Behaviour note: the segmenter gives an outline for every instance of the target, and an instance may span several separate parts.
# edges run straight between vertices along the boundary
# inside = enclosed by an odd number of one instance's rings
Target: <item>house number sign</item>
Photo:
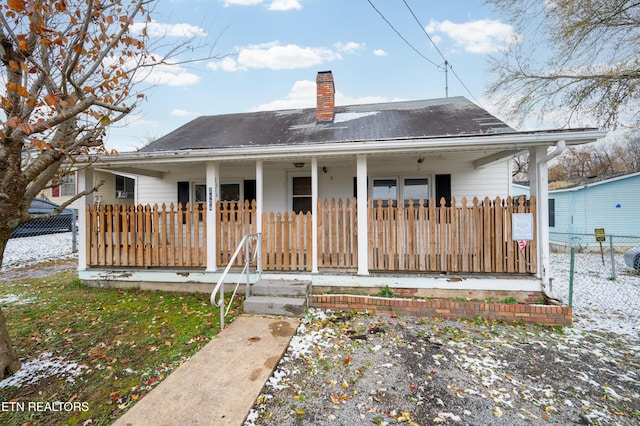
[[[512,240],[533,240],[533,213],[512,213]]]

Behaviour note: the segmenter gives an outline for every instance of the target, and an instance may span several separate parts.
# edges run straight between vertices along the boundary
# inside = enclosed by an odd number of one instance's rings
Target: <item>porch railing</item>
[[[318,232],[318,268],[352,270],[357,269],[358,251],[357,218],[356,198],[343,200],[318,200],[318,218],[317,222]]]
[[[256,201],[244,200],[246,201],[219,201],[216,205],[217,218],[216,225],[216,245],[217,249],[216,258],[216,266],[223,267],[229,263],[232,254],[244,236],[250,234],[256,233],[257,225],[255,218],[256,206]],[[239,267],[245,264],[244,253],[240,253],[237,259],[233,262],[233,266]]]
[[[486,198],[481,202],[475,197],[470,206],[464,197],[459,205],[454,197],[448,205],[442,198],[438,207],[433,198],[426,203],[422,199],[415,203],[410,199],[407,206],[393,206],[392,199],[385,202],[378,200],[375,204],[370,199],[368,203],[369,229],[369,269],[384,271],[516,273],[534,273],[536,269],[536,240],[529,241],[524,249],[520,249],[517,241],[512,241],[511,228],[512,213],[532,213],[535,219],[536,209],[535,196],[528,201],[523,197],[502,199],[498,197],[494,200]]]
[[[159,208],[157,204],[152,207],[148,205],[144,206],[104,205],[86,206],[87,228],[86,236],[87,258],[90,266],[166,267],[206,267],[206,211],[202,204],[185,205],[164,204]]]
[[[439,206],[434,199],[411,201],[406,205],[394,205],[393,201],[369,200],[367,209],[368,227],[368,269],[372,271],[491,273],[513,273],[524,274],[536,272],[536,240],[530,241],[523,250],[511,236],[512,213],[533,213],[535,227],[536,203],[534,197],[530,198],[474,199],[469,203],[465,197],[459,203],[455,198],[448,204],[441,200]],[[87,259],[90,266],[183,267],[206,267],[206,212],[203,205],[171,206],[87,206]],[[312,271],[312,226],[311,213],[270,212],[262,214],[262,271]],[[358,246],[356,199],[319,200],[317,208],[318,268],[328,270],[353,270],[357,268]],[[219,266],[228,265],[233,252],[244,235],[256,233],[257,227],[255,201],[245,202],[219,202],[216,206],[216,261]],[[233,266],[243,266],[244,260],[242,253],[232,262]]]
[[[274,270],[283,271],[312,271],[312,221],[310,212],[305,214],[292,212],[278,213],[271,212],[262,214],[262,271]]]

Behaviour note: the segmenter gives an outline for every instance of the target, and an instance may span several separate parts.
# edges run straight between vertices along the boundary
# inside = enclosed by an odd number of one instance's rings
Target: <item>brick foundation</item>
[[[479,315],[486,320],[499,320],[511,323],[537,323],[552,326],[570,326],[572,322],[572,308],[567,306],[528,304],[509,304],[489,302],[469,301],[410,299],[388,298],[366,296],[325,294],[315,294],[310,296],[310,306],[316,308],[343,311],[351,311],[377,313],[445,318],[473,318]]]

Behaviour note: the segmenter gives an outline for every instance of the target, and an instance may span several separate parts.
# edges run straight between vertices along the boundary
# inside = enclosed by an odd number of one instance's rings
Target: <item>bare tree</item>
[[[550,1],[528,0],[486,0],[508,17],[519,33],[519,39],[499,57],[492,59],[493,71],[496,77],[488,92],[510,108],[510,117],[522,120],[533,116],[564,116],[564,124],[569,125],[583,119],[604,128],[614,128],[620,125],[637,126],[640,122],[638,106],[640,81],[640,3],[635,0],[562,0]],[[535,60],[545,56],[545,63]]]
[[[638,156],[640,152],[640,142],[636,139],[621,139],[623,140],[593,146],[573,147],[563,153],[549,169],[549,181],[576,181],[588,178],[604,178],[639,171],[638,166],[639,161]]]
[[[0,78],[3,88],[0,92],[0,105],[5,116],[0,119],[0,264],[7,242],[18,225],[31,219],[28,212],[31,201],[65,166],[80,159],[87,164],[106,152],[103,142],[106,129],[126,117],[144,96],[140,91],[134,90],[143,70],[162,63],[191,47],[192,40],[182,40],[176,45],[165,45],[167,54],[159,55],[151,50],[145,27],[150,21],[150,8],[155,3],[151,0],[9,0],[0,4]],[[0,310],[0,379],[18,369],[20,364],[10,341],[4,316]],[[87,193],[85,190],[63,204],[60,209]]]

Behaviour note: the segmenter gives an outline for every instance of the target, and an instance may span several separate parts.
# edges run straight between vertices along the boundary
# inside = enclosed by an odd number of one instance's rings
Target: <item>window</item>
[[[119,175],[115,175],[115,184],[116,198],[133,199],[135,194],[135,181],[134,179]]]
[[[60,195],[64,197],[65,196],[72,196],[76,195],[76,177],[75,173],[71,173],[73,174],[68,174],[63,176],[61,180],[62,182],[60,186]]]
[[[397,180],[394,178],[385,178],[383,179],[374,179],[373,181],[372,198],[374,202],[374,206],[377,205],[377,200],[382,200],[383,205],[387,206],[389,199],[394,200],[394,206],[397,199]]]
[[[312,204],[311,181],[311,177],[307,176],[301,176],[295,177],[292,178],[292,185],[293,189],[292,194],[292,203],[293,211],[297,213],[306,213],[311,211]]]
[[[71,173],[66,175],[54,177],[53,182],[55,186],[52,187],[52,197],[65,197],[72,196],[76,195],[76,177],[75,173]]]
[[[220,201],[239,201],[241,196],[240,189],[240,183],[220,183]]]
[[[388,206],[388,200],[392,200],[393,206],[397,206],[397,200],[402,200],[405,207],[409,205],[409,200],[413,198],[414,206],[418,205],[420,199],[424,199],[425,205],[430,195],[429,177],[400,177],[396,178],[374,178],[372,183],[371,196],[375,207],[378,200],[382,200],[382,206]]]
[[[429,197],[429,191],[428,178],[405,178],[403,184],[403,195],[404,205],[407,206],[409,205],[409,200],[412,199],[414,207],[419,205],[419,200],[423,198],[423,202],[427,201]]]
[[[202,203],[200,204],[206,203],[206,185],[204,184],[194,184],[194,202],[197,203]]]

